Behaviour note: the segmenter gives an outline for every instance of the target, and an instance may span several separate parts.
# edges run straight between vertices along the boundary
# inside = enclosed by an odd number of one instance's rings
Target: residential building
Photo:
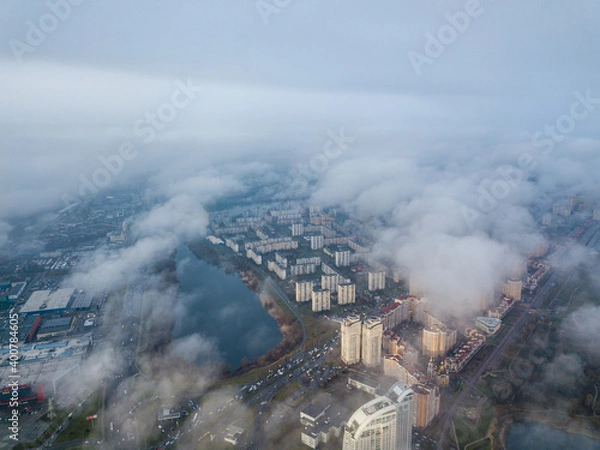
[[[295,283],[296,297],[296,301],[297,303],[312,301],[312,294],[314,287],[314,281],[299,281]]]
[[[368,402],[359,408],[350,418],[344,432],[343,450],[410,450],[412,442],[412,410],[413,396],[412,391],[407,385],[397,383],[390,391],[387,396],[380,396]]]
[[[339,250],[334,252],[335,260],[335,265],[338,267],[345,267],[350,265],[350,250]]]
[[[507,282],[503,287],[503,294],[511,298],[519,301],[521,300],[522,288],[523,284],[522,280],[514,278],[509,278]]]
[[[371,291],[381,290],[385,289],[385,271],[368,271],[368,290]]]
[[[296,224],[292,224],[291,227],[292,236],[300,236],[304,234],[304,224],[302,223],[294,223]]]
[[[339,281],[340,277],[337,273],[335,274],[328,274],[330,275],[325,274],[321,276],[321,285],[322,289],[327,289],[331,292],[333,293],[337,292],[337,288]]]
[[[341,329],[341,359],[344,364],[349,365],[357,364],[361,358],[362,321],[358,315],[350,315],[342,320]]]
[[[431,383],[420,383],[412,386],[413,396],[414,402],[413,407],[414,413],[415,411],[413,425],[419,428],[424,428],[428,426],[439,413],[440,405],[440,392],[438,386]]]
[[[324,239],[323,235],[312,235],[314,236],[310,236],[311,249],[314,250],[318,250],[323,248],[324,244]]]
[[[354,304],[356,300],[356,285],[353,283],[343,283],[337,285],[338,299],[338,304],[341,305]]]
[[[315,312],[327,311],[330,310],[330,290],[325,289],[312,290],[312,311]]]
[[[372,317],[364,321],[362,331],[362,362],[369,367],[376,367],[381,365],[382,357],[383,322],[380,318]]]

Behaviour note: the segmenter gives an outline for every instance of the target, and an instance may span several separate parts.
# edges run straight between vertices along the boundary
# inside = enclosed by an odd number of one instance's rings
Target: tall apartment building
[[[511,298],[519,301],[521,300],[522,286],[522,280],[514,278],[509,278],[507,282],[503,287],[503,294]]]
[[[422,330],[422,354],[435,358],[445,355],[446,352],[456,344],[456,330],[452,330],[437,325],[427,326]]]
[[[247,258],[252,260],[258,265],[262,265],[262,255],[251,248],[250,248],[246,250],[246,256]]]
[[[287,271],[285,267],[283,267],[274,260],[270,260],[267,262],[267,266],[268,270],[274,272],[281,280],[285,280],[287,277]]]
[[[383,323],[381,319],[372,317],[363,322],[362,335],[362,362],[369,367],[375,367],[380,365],[382,361],[382,353],[383,327]]]
[[[349,365],[357,364],[361,358],[361,349],[362,323],[360,317],[357,315],[351,315],[342,320],[341,329],[341,359],[344,364]]]
[[[289,262],[288,257],[284,254],[277,252],[275,254],[275,260],[281,267],[286,268],[288,267]]]
[[[326,289],[321,289],[317,290],[312,290],[312,311],[317,312],[330,310],[330,291]]]
[[[413,411],[414,398],[412,389],[404,383],[398,382],[392,386],[387,395],[395,404],[397,413],[396,432],[396,450],[412,450],[412,434],[414,410]]]
[[[405,385],[397,384],[390,391],[387,396],[380,396],[368,402],[362,406],[351,416],[344,430],[343,450],[410,450],[412,442],[412,407],[413,399],[412,390]]]
[[[428,302],[427,298],[423,297],[420,298],[416,297],[410,297],[409,310],[410,317],[413,321],[418,323],[425,324],[427,310],[428,308]]]
[[[312,300],[312,294],[314,286],[314,281],[299,281],[295,283],[296,293],[296,302],[307,302]]]
[[[350,265],[350,250],[339,250],[334,252],[335,258],[335,265],[338,267],[345,267]]]
[[[314,250],[318,250],[323,248],[324,244],[324,236],[322,235],[314,235],[310,237],[311,249]]]
[[[291,225],[291,230],[292,236],[300,236],[304,234],[304,224],[302,223],[296,223]]]
[[[428,426],[439,413],[440,405],[440,394],[438,386],[430,383],[424,384],[416,384],[412,386],[414,402],[413,408],[415,412],[413,425],[420,428],[424,428]]]
[[[343,283],[337,285],[338,299],[338,304],[341,305],[353,304],[356,300],[356,285],[353,283]]]
[[[385,271],[368,271],[368,290],[373,291],[385,289]]]
[[[325,262],[322,262],[321,265],[321,269],[325,274],[329,275],[333,274],[337,274],[337,272],[333,267],[329,265]]]
[[[339,281],[340,276],[336,273],[337,274],[331,274],[329,275],[325,274],[321,276],[321,285],[322,289],[326,289],[333,293],[337,292],[337,288]]]
[[[317,272],[318,268],[319,268],[320,264],[308,263],[303,264],[289,264],[289,272],[291,276],[296,276],[310,274]]]

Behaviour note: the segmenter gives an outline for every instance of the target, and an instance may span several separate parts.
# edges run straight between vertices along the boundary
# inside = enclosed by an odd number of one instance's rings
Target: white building
[[[487,334],[490,335],[494,334],[501,328],[502,322],[499,318],[485,317],[477,317],[475,320],[475,324],[477,328],[483,331]]]
[[[262,263],[262,255],[251,248],[250,248],[246,250],[246,257],[251,260],[254,261],[257,265],[261,265]]]
[[[340,276],[336,273],[337,274],[323,275],[321,277],[321,285],[322,289],[326,289],[333,293],[337,292],[337,287],[339,282]]]
[[[385,289],[385,271],[377,271],[371,272],[371,270],[368,274],[368,290],[371,291],[381,290]]]
[[[345,267],[350,265],[350,251],[348,250],[339,250],[334,252],[335,258],[335,265],[338,267]]]
[[[300,281],[295,283],[296,293],[296,302],[307,302],[312,300],[312,294],[314,286],[314,281]]]
[[[387,396],[380,396],[368,402],[361,407],[351,416],[345,429],[343,443],[343,450],[410,450],[412,442],[412,405],[413,401],[412,390],[405,385],[398,383],[392,387]]]
[[[503,286],[502,293],[508,297],[520,301],[522,297],[522,287],[523,283],[522,280],[515,278],[509,278],[507,282]]]
[[[310,237],[311,247],[312,250],[318,250],[323,248],[324,244],[324,236],[322,235],[314,235]]]
[[[315,312],[326,311],[330,310],[330,291],[326,289],[321,289],[317,290],[312,290],[312,311]]]
[[[341,305],[354,304],[356,300],[356,284],[352,283],[337,284],[338,300],[338,304]]]
[[[291,227],[292,236],[300,236],[304,234],[304,224],[302,223],[294,223],[296,224],[292,224]]]
[[[382,364],[382,355],[383,325],[382,319],[372,317],[364,321],[362,329],[362,362],[369,367],[376,367]]]
[[[281,280],[285,280],[287,277],[287,271],[285,267],[283,267],[275,261],[273,260],[269,260],[267,264],[267,266],[268,270],[274,272]]]
[[[342,320],[341,329],[341,359],[344,364],[349,365],[357,364],[361,358],[361,349],[362,323],[360,317],[357,315],[350,315]]]

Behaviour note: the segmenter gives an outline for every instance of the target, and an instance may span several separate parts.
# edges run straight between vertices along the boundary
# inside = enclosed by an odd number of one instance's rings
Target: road
[[[276,282],[273,281],[269,275],[260,268],[256,266],[256,270],[264,277],[266,283],[270,283],[269,284],[286,304],[294,316],[297,321],[300,325],[302,329],[303,334],[303,338],[299,348],[303,347],[306,341],[307,336],[305,326],[302,320],[298,314],[296,310],[296,306],[290,301],[287,295]]]

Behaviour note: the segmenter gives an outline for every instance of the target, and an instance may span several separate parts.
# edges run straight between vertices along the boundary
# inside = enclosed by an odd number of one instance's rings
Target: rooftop
[[[75,291],[73,288],[64,288],[62,289],[58,289],[54,291],[48,290],[42,290],[34,291],[26,302],[21,308],[20,313],[28,313],[49,311],[62,309],[66,309]]]

